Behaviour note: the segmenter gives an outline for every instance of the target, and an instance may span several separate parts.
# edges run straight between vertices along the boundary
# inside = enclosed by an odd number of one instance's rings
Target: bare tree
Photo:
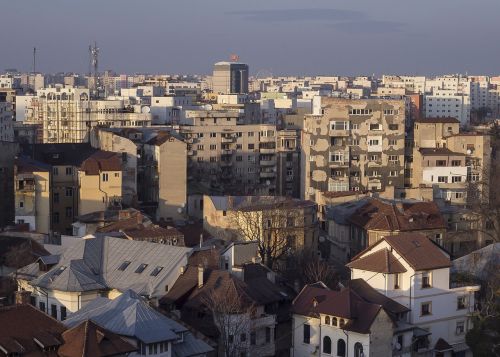
[[[251,319],[255,312],[255,307],[252,302],[241,293],[239,293],[235,287],[230,285],[230,286],[210,290],[202,299],[205,306],[211,311],[214,323],[219,332],[219,347],[225,357],[236,357],[248,351],[250,344]]]
[[[274,197],[272,198],[261,198],[255,201],[248,200],[236,207],[230,202],[230,215],[229,219],[233,228],[240,239],[247,241],[258,241],[258,252],[264,264],[270,268],[275,268],[277,264],[299,247],[313,242],[304,242],[309,236],[311,241],[315,241],[316,229],[316,221],[308,222],[308,213],[306,213],[307,208],[294,206],[294,202],[289,200]]]

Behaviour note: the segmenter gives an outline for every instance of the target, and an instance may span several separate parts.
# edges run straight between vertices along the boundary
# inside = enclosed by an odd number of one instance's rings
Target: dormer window
[[[326,325],[330,325],[330,318],[331,317],[327,316],[325,318],[325,323]]]
[[[337,318],[335,317],[333,317],[332,320],[332,326],[337,326],[338,324]]]
[[[344,319],[340,319],[340,323],[339,327],[342,328],[345,326],[345,320]]]
[[[422,275],[422,282],[421,287],[422,289],[426,288],[430,288],[432,285],[431,277],[431,273],[429,272],[423,272]]]
[[[139,273],[141,273],[145,270],[148,265],[149,264],[145,264],[143,263],[142,265],[141,263],[135,271],[135,273],[141,274]]]

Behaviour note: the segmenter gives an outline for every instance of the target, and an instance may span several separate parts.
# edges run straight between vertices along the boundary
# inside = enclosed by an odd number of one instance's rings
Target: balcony
[[[263,166],[275,166],[276,164],[276,159],[266,160],[262,160],[262,158],[259,162],[260,165]]]
[[[221,155],[224,156],[230,156],[234,154],[235,152],[235,150],[229,149],[224,149],[226,150],[222,150]]]
[[[236,142],[236,137],[230,136],[222,136],[221,141],[223,143],[232,143]]]
[[[260,173],[260,177],[263,178],[273,178],[277,175],[276,174],[275,172],[271,170],[272,171],[261,171]]]
[[[231,160],[226,161],[222,161],[222,159],[220,162],[220,166],[223,167],[232,167],[233,163]]]

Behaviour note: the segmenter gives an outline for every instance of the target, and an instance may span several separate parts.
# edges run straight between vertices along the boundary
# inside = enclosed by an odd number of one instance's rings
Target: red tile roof
[[[351,262],[346,265],[347,267],[352,268],[368,271],[393,274],[398,273],[403,273],[407,271],[404,267],[392,253],[387,249],[382,249],[363,257]]]
[[[121,355],[136,351],[138,349],[119,336],[105,329],[91,321],[87,320],[61,334],[65,344],[59,348],[58,353],[60,357],[79,357],[84,356],[103,357]]]
[[[374,198],[370,198],[364,205],[357,209],[353,215],[348,220],[353,224],[368,230],[397,231],[413,231],[431,229],[445,229],[446,225],[437,205],[433,202],[413,202],[395,203],[388,201]]]
[[[458,123],[459,125],[460,121],[456,118],[452,117],[429,117],[427,118],[420,118],[416,120],[415,121],[415,122],[420,123]]]
[[[99,150],[94,153],[88,158],[82,162],[80,169],[86,173],[86,175],[99,175],[103,171],[122,171],[122,166],[121,157],[118,153],[103,151]]]
[[[35,341],[35,339],[47,347],[59,347],[63,342],[61,335],[66,329],[63,324],[30,305],[17,305],[0,308],[0,346],[9,353],[22,353],[23,356],[57,356],[57,352],[53,351],[49,352],[44,352],[40,346]]]
[[[424,235],[416,233],[400,233],[400,234],[384,237],[379,241],[373,244],[355,256],[349,264],[353,266],[358,263],[355,261],[363,259],[361,257],[383,241],[387,242],[415,271],[429,270],[442,268],[446,268],[451,266],[450,258],[446,252],[434,242]]]

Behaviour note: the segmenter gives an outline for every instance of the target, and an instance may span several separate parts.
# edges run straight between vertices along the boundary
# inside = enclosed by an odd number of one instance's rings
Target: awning
[[[447,341],[442,338],[439,338],[434,347],[434,350],[438,352],[442,352],[451,351],[453,350],[453,348]]]

